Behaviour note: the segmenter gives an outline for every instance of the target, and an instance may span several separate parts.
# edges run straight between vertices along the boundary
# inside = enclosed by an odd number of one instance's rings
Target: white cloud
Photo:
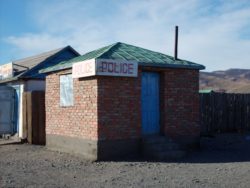
[[[174,43],[174,25],[180,25],[179,52],[179,57],[205,65],[208,70],[225,69],[232,67],[246,68],[250,68],[249,62],[250,36],[249,30],[250,10],[250,4],[247,0],[243,0],[235,2],[227,1],[217,1],[216,5],[209,0],[204,1],[194,0],[185,1],[179,0],[159,0],[155,1],[151,0],[139,1],[140,0],[122,1],[83,1],[55,1],[36,1],[30,5],[31,15],[34,22],[41,31],[40,33],[30,33],[20,36],[10,36],[6,40],[15,47],[23,54],[36,53],[67,45],[71,45],[81,53],[89,51],[117,41],[125,42],[141,46],[150,49],[163,52],[172,55]],[[246,37],[243,40],[243,32]]]
[[[51,48],[57,48],[65,45],[64,42],[65,39],[47,34],[43,34],[43,33],[38,35],[36,34],[29,33],[19,37],[11,36],[6,39],[6,41],[7,41],[15,46],[20,49],[22,53],[28,52],[29,51],[33,52],[34,51],[45,51]]]

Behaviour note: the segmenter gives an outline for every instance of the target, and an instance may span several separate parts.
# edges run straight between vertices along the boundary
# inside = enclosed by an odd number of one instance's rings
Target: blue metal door
[[[13,134],[13,127],[14,109],[14,94],[15,90],[11,87],[5,86],[0,86],[0,134]]]
[[[158,73],[150,72],[142,72],[142,94],[141,98],[142,106],[142,134],[145,135],[156,134],[160,132],[160,124],[159,119],[160,121],[159,108],[159,75]]]

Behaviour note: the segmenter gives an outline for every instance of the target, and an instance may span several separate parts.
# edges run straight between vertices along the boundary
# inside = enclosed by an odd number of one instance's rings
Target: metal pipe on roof
[[[178,26],[175,26],[175,45],[174,58],[176,61],[178,58]]]

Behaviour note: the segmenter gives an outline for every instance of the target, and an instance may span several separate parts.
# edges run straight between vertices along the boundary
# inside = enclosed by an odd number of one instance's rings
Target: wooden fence
[[[33,91],[31,92],[24,92],[23,95],[23,126],[26,130],[28,143],[35,144],[44,145],[45,143],[45,93],[42,91]]]
[[[200,115],[202,134],[208,134],[218,132],[230,132],[239,131],[237,132],[246,131],[250,131],[250,94],[238,94],[216,93],[210,93],[208,94],[200,94],[200,111],[201,111]]]

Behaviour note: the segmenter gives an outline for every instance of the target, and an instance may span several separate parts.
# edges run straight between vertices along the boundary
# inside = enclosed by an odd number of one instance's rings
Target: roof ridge
[[[122,43],[123,44],[137,48],[139,48],[143,50],[144,51],[148,51],[163,55],[168,57],[169,58],[174,58],[174,57],[161,52],[156,51],[144,48],[145,47],[141,47],[130,44]]]
[[[68,49],[69,49],[75,53],[76,55],[79,54],[76,50],[75,50],[69,45],[66,46],[61,48],[60,48],[56,50],[54,50],[55,52],[50,55],[44,59],[44,60],[37,64],[31,67],[27,70],[23,72],[24,73],[17,76],[22,77],[26,75],[31,71],[38,68],[39,70],[39,67],[44,65],[46,61],[53,59],[56,55],[58,55],[64,51]]]
[[[117,42],[107,46],[106,47],[108,47],[108,48],[102,52],[100,55],[97,56],[96,58],[100,57],[109,51],[113,48],[122,43],[121,42]],[[105,48],[105,47],[102,47]],[[108,46],[109,46],[109,47]]]
[[[84,56],[86,56],[93,53],[98,52],[100,50],[104,49],[106,50],[104,50],[99,54],[96,56],[95,55],[95,59],[101,56],[106,53],[115,46],[121,43],[122,42],[115,42],[117,43],[113,43],[113,44],[102,47],[95,50],[90,51],[84,54],[73,58],[69,60],[66,60],[62,61],[58,64],[54,66],[51,67],[54,67],[61,66],[68,63],[71,64],[75,61],[73,60],[77,60],[74,62],[78,62],[78,58],[79,59]],[[48,68],[46,68],[40,71],[40,73],[42,73],[46,72],[47,69],[50,69]],[[69,65],[68,65],[69,67],[71,66]],[[106,47],[107,49],[105,49]]]
[[[148,51],[159,54],[166,57],[175,62],[178,61],[183,61],[193,63],[192,61],[186,60],[180,58],[179,57],[176,61],[173,56],[166,54],[165,53],[152,50],[144,48],[145,47],[141,47],[130,44],[119,42],[118,43],[127,45],[128,46],[132,46],[133,47],[142,49],[144,51]]]

